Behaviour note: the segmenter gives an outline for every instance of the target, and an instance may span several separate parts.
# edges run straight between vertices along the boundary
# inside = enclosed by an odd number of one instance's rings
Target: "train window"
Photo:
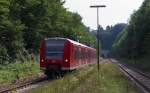
[[[76,50],[74,56],[76,61],[77,59],[78,61],[78,51]]]
[[[78,50],[76,50],[75,53],[75,58],[76,60],[80,60],[81,59],[81,55],[82,55],[80,51]]]
[[[86,52],[82,51],[82,60],[85,60],[85,53]]]
[[[46,43],[46,47],[45,45],[46,49],[46,53],[45,51],[46,55],[46,59],[63,59],[64,49],[64,40],[47,40]]]

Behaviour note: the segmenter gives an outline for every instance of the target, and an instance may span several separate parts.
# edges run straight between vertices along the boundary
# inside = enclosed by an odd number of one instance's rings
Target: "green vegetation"
[[[140,56],[140,58],[144,57],[148,55],[150,55],[149,46],[150,48],[149,44],[150,40],[150,36],[149,32],[150,28],[149,26],[150,18],[149,13],[150,15],[150,0],[145,0],[139,10],[135,11],[132,15],[128,25],[120,35],[118,35],[118,37],[114,45],[114,47],[118,48],[119,50],[117,51],[121,53],[118,54],[121,54],[121,57],[124,57],[132,59],[138,59]]]
[[[0,64],[5,64],[5,62],[9,62],[11,63],[16,62],[13,60],[20,59],[20,54],[23,55],[25,51],[30,54],[37,54],[39,49],[40,41],[45,38],[56,37],[62,37],[69,38],[75,40],[80,40],[80,42],[91,46],[95,46],[96,40],[95,36],[92,34],[82,22],[82,20],[81,16],[77,13],[73,13],[68,11],[63,5],[66,2],[63,0],[0,0]]]
[[[112,46],[113,43],[119,33],[123,31],[122,30],[126,27],[126,24],[124,23],[119,23],[117,24],[113,25],[115,26],[107,26],[105,30],[104,31],[103,27],[100,26],[99,28],[100,32],[100,34],[101,46],[102,50],[111,50]]]
[[[95,36],[92,34],[82,22],[82,20],[81,16],[77,13],[73,13],[67,10],[63,5],[66,2],[63,0],[0,0],[0,82],[11,81],[16,79],[22,77],[35,73],[39,72],[39,64],[34,62],[35,61],[28,61],[28,56],[30,56],[34,58],[36,54],[37,56],[39,51],[40,41],[45,38],[56,37],[60,37],[69,38],[77,41],[78,40],[82,43],[83,43],[90,46],[95,46],[96,40]]]
[[[150,72],[150,66],[149,62],[150,54],[150,25],[150,0],[144,0],[144,1],[141,7],[131,15],[131,17],[127,27],[124,30],[124,31],[119,34],[113,46],[114,54],[117,57],[129,60],[131,63],[133,65],[139,68],[148,69],[148,67]],[[144,67],[141,67],[142,66]]]
[[[112,50],[113,44],[118,34],[122,32],[123,30],[127,25],[128,24],[122,23],[117,23],[119,24],[115,24],[114,26],[107,26],[105,30],[103,27],[99,26],[99,38],[101,45],[101,56],[104,57],[113,57],[113,48]],[[96,32],[94,31],[92,32],[95,33],[96,36]]]
[[[4,83],[9,82],[17,81],[19,79],[24,78],[29,76],[38,74],[40,71],[39,64],[34,60],[28,60],[24,62],[15,61],[17,62],[6,65],[0,66],[0,84]]]
[[[101,64],[100,69],[99,75],[96,68],[96,65],[91,65],[87,67],[77,70],[61,78],[61,77],[55,80],[50,81],[49,83],[41,86],[41,87],[28,91],[30,93],[138,93],[138,92],[135,87],[134,88],[130,81],[127,80],[127,79],[122,72],[120,72],[117,66],[112,64],[112,63],[107,62],[109,63],[105,63]]]
[[[150,61],[149,63],[150,58],[147,57],[143,58],[142,58],[138,60],[129,59],[131,60],[127,59],[123,59],[123,58],[119,61],[125,63],[126,64],[134,67],[139,69],[143,71],[143,72],[150,73]]]

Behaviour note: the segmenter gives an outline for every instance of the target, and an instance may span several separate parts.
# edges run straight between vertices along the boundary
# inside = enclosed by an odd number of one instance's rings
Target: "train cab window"
[[[46,43],[45,48],[46,46],[46,51],[45,54],[46,52],[45,56],[46,54],[46,59],[63,59],[64,49],[64,42],[66,41],[62,40],[47,40]]]

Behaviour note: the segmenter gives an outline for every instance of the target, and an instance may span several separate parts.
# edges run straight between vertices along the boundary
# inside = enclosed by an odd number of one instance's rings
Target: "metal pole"
[[[97,65],[98,73],[100,68],[99,65],[100,61],[99,63],[100,59],[99,61],[100,57],[99,59],[100,56],[100,51],[99,50],[100,46],[99,43],[100,45],[99,34],[99,8],[106,7],[105,5],[94,5],[89,7],[93,8],[97,8],[97,45],[98,43],[97,48]]]
[[[97,45],[98,43],[97,48],[97,65],[98,63],[97,68],[99,72],[99,67],[100,69],[99,65],[100,61],[99,63],[99,55],[100,57],[99,49],[100,45],[99,44],[99,8],[97,6]]]

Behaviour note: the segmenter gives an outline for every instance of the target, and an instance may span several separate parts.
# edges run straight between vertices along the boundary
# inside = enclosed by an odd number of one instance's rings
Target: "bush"
[[[38,74],[40,71],[39,65],[38,62],[37,62],[34,60],[27,60],[29,61],[20,62],[22,61],[17,61],[14,63],[9,64],[5,65],[1,65],[0,68],[0,83],[10,82],[18,79],[33,75],[34,74]]]

